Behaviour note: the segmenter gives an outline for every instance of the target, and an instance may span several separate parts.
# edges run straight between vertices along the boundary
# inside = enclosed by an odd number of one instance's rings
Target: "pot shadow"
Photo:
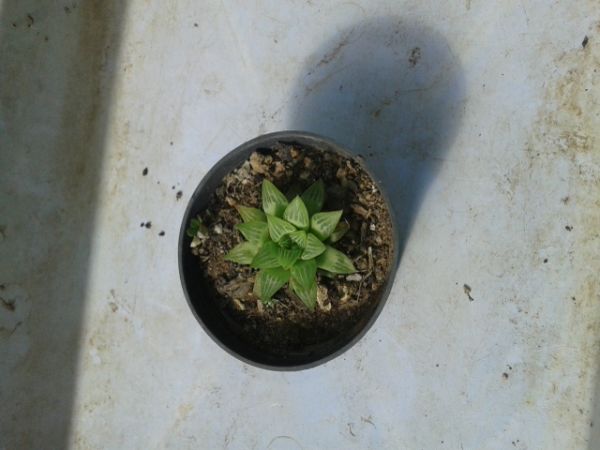
[[[307,59],[305,67],[298,79],[293,99],[297,106],[292,112],[289,122],[292,128],[316,133],[333,139],[353,153],[361,156],[388,194],[397,228],[400,258],[424,196],[441,166],[454,139],[463,113],[465,89],[461,65],[443,36],[426,26],[396,18],[381,18],[356,24],[338,33],[319,48]]]
[[[86,2],[56,2],[33,0],[5,0],[0,11],[0,187],[0,379],[0,448],[15,449],[68,448],[71,437],[79,352],[98,190],[112,88],[126,2],[114,0]]]

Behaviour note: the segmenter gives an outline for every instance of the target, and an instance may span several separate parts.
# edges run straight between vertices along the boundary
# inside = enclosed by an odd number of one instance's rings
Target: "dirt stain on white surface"
[[[574,42],[573,48],[562,53],[555,62],[556,76],[548,82],[544,100],[526,150],[529,163],[516,176],[517,184],[527,179],[537,181],[541,196],[546,194],[544,180],[559,174],[569,182],[563,183],[565,191],[556,196],[557,218],[536,232],[534,254],[549,248],[556,252],[552,262],[557,271],[553,276],[566,276],[566,282],[574,286],[573,292],[564,298],[548,298],[548,308],[558,308],[564,320],[549,329],[532,314],[528,320],[531,336],[530,361],[539,361],[538,355],[545,350],[551,354],[542,372],[539,368],[528,371],[532,390],[526,402],[534,407],[541,398],[552,406],[548,411],[553,425],[564,430],[571,440],[564,441],[583,446],[590,444],[589,427],[581,418],[593,416],[593,404],[600,392],[594,392],[594,379],[599,376],[600,351],[600,282],[597,275],[600,271],[598,256],[600,252],[600,119],[598,112],[600,105],[600,49],[588,38],[585,45]],[[591,37],[600,35],[600,24],[595,24],[587,34]]]

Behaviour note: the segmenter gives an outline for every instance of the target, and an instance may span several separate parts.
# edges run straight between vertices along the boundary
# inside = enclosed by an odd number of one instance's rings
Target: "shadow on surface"
[[[2,4],[0,26],[0,206],[0,365],[1,388],[0,448],[14,449],[68,448],[75,390],[81,329],[98,188],[113,73],[125,3],[116,0],[60,3],[47,1],[5,0]]]
[[[298,105],[290,120],[291,128],[313,132],[332,138],[356,154],[362,155],[389,195],[398,228],[400,255],[408,238],[424,194],[444,160],[446,153],[452,144],[463,112],[464,82],[460,63],[443,37],[430,28],[396,18],[383,18],[357,24],[340,32],[318,49],[308,61],[299,78],[293,101]]]

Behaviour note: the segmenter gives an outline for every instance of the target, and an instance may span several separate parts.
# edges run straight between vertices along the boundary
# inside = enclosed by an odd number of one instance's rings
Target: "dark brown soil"
[[[393,256],[393,241],[391,220],[385,201],[367,173],[357,161],[334,154],[282,144],[275,148],[260,150],[252,154],[248,161],[225,177],[210,201],[209,206],[200,216],[208,229],[208,238],[194,240],[192,252],[199,257],[202,274],[215,291],[217,299],[224,312],[238,325],[242,337],[262,349],[277,355],[298,351],[334,338],[355,326],[369,313],[378,301],[389,272]],[[251,293],[256,270],[224,260],[224,255],[243,239],[233,226],[242,221],[234,205],[261,207],[261,183],[264,178],[271,180],[279,189],[290,197],[300,193],[316,180],[322,179],[327,187],[327,198],[323,211],[343,209],[343,218],[350,226],[350,230],[334,246],[352,259],[359,272],[354,275],[330,277],[318,274],[319,303],[313,312],[309,310],[286,287],[275,294],[273,306],[266,307]]]

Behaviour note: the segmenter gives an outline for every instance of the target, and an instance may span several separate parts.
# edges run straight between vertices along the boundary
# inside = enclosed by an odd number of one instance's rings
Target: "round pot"
[[[374,322],[381,311],[389,294],[398,263],[398,248],[397,231],[389,200],[381,185],[360,159],[330,140],[314,134],[300,131],[284,131],[262,135],[241,145],[223,157],[203,178],[192,195],[182,220],[178,244],[179,271],[183,289],[189,305],[197,320],[209,336],[222,348],[235,357],[245,362],[262,368],[274,370],[300,370],[316,366],[338,356],[355,344],[366,332]],[[209,293],[199,269],[200,263],[190,250],[191,239],[186,233],[189,222],[208,206],[209,199],[223,179],[228,173],[241,165],[257,149],[271,148],[278,142],[289,144],[297,144],[304,147],[327,152],[334,152],[358,162],[369,175],[380,191],[387,205],[392,223],[393,251],[389,273],[377,300],[368,312],[354,327],[332,340],[285,357],[273,356],[258,349],[238,337],[231,322],[223,313]]]

